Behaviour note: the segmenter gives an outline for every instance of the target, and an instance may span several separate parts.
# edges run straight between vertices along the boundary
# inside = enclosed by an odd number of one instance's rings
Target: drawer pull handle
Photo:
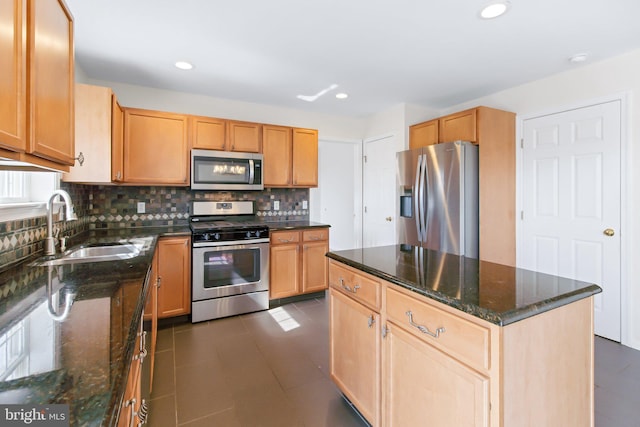
[[[372,328],[375,323],[375,319],[373,315],[370,315],[368,318],[368,327],[371,328]]]
[[[431,332],[427,327],[414,323],[413,318],[412,312],[410,310],[406,312],[407,317],[408,315],[410,325],[416,328],[421,332],[425,334],[429,335],[435,338],[438,338],[440,334],[446,332],[444,327],[440,327],[436,329],[435,333]]]
[[[342,278],[339,279],[342,288],[351,293],[357,293],[357,290],[361,287],[358,285],[356,285],[352,288],[344,283],[344,279]]]
[[[281,243],[289,243],[293,241],[293,239],[288,239],[278,238],[278,241]]]

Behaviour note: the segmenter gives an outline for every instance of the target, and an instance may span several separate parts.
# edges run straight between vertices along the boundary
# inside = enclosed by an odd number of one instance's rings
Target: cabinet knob
[[[608,228],[604,230],[603,233],[604,234],[609,237],[610,237],[614,236],[615,232],[612,228]]]
[[[390,216],[388,217],[387,217],[384,219],[388,222],[391,222],[392,221],[392,217]]]

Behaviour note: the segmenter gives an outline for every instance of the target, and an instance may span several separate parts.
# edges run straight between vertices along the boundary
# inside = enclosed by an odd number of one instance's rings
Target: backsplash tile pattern
[[[46,222],[46,216],[42,216],[28,219],[0,222],[0,270],[22,262],[43,252],[45,239],[47,235]],[[69,192],[78,220],[67,222],[57,215],[53,216],[53,234],[59,236],[72,236],[88,229],[89,220],[86,208],[88,204],[90,191],[88,186],[67,185],[62,183],[61,188]]]
[[[61,183],[61,188],[70,193],[78,220],[69,222],[62,221],[54,216],[54,232],[61,236],[72,236],[88,229],[119,228],[173,225],[187,225],[191,200],[229,201],[234,200],[255,200],[257,215],[269,221],[309,220],[309,210],[302,210],[302,201],[309,201],[309,189],[266,189],[262,191],[235,192],[219,191],[215,192],[195,191],[182,187],[146,187],[102,186]],[[33,257],[42,253],[46,234],[46,216],[21,220],[0,222],[0,271]],[[145,214],[137,214],[137,202],[145,202]],[[280,209],[276,211],[272,209],[275,200],[280,201]]]
[[[309,218],[309,210],[302,210],[302,200],[309,200],[309,189],[269,189],[259,192],[244,192],[218,191],[213,192],[195,191],[182,187],[136,187],[94,186],[90,195],[88,209],[91,229],[176,225],[187,224],[190,213],[190,201],[195,200],[230,201],[235,200],[255,200],[257,215],[274,221],[295,220],[305,220]],[[137,202],[145,202],[145,213],[137,213]],[[274,199],[280,201],[280,210],[276,211],[272,209]]]

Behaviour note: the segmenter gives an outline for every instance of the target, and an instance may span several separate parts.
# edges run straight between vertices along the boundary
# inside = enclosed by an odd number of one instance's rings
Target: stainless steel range
[[[210,201],[193,201],[190,222],[192,233],[192,323],[261,310],[269,309],[269,228],[255,218],[255,206],[253,201],[214,202]]]

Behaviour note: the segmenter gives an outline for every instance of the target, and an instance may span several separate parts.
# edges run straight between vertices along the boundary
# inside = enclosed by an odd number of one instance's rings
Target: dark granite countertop
[[[127,260],[35,267],[27,262],[0,273],[0,346],[11,346],[12,352],[1,351],[11,357],[4,366],[0,383],[0,403],[29,403],[36,404],[59,403],[69,404],[71,425],[115,425],[119,415],[139,323],[148,289],[146,279],[159,236],[190,235],[189,227],[185,226],[112,230],[90,230],[75,237],[68,247],[82,243],[112,242],[123,239],[142,238],[145,244],[140,255]],[[73,301],[67,316],[63,316],[66,297]],[[53,307],[49,307],[48,293],[52,295]]]
[[[595,294],[599,293],[603,290],[597,285],[555,276],[425,249],[408,245],[387,246],[329,252],[328,257],[385,280],[500,326],[504,326]]]
[[[330,225],[319,223],[314,222],[306,220],[300,221],[265,221],[266,225],[269,227],[270,231],[295,230],[293,229],[322,228],[330,227]]]

